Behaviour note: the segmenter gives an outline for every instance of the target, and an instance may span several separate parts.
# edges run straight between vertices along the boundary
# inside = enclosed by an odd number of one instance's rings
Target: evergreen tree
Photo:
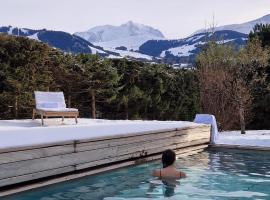
[[[119,76],[116,69],[112,67],[111,61],[107,59],[103,60],[97,55],[79,55],[78,58],[82,66],[83,74],[83,84],[85,89],[88,93],[91,98],[91,108],[92,118],[96,118],[96,102],[102,102],[102,103],[110,101],[116,97],[117,91],[117,85],[119,80]]]
[[[139,86],[139,84],[141,77],[141,68],[143,67],[143,63],[135,61],[129,61],[125,59],[123,59],[116,63],[116,66],[119,74],[121,74],[121,77],[119,81],[119,92],[116,98],[118,111],[122,112],[121,111],[123,108],[124,118],[126,119],[141,118],[141,116],[139,116],[139,107],[141,103],[143,92]]]
[[[253,112],[255,117],[253,119],[250,127],[254,129],[269,129],[270,127],[270,57],[268,57],[268,65],[263,67],[258,67],[255,69],[253,73],[256,77],[255,82],[254,80],[252,86],[253,104],[253,108],[252,112]],[[270,25],[268,24],[257,24],[249,35],[249,39],[250,41],[256,39],[257,39],[262,42],[261,43],[262,47],[269,49],[270,47]]]

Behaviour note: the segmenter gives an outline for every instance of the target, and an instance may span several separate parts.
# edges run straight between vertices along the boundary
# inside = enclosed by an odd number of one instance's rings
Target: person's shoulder
[[[152,175],[156,177],[160,177],[160,173],[161,169],[155,169],[154,171],[153,169]]]

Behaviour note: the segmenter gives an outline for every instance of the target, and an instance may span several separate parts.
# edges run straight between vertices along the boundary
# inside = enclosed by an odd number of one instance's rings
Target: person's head
[[[174,151],[169,149],[165,151],[164,151],[162,155],[162,160],[163,168],[165,168],[169,166],[173,165],[173,163],[174,163],[176,159],[176,155]]]

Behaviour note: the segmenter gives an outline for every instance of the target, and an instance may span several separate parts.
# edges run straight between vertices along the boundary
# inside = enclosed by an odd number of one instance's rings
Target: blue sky
[[[223,25],[235,23],[240,23],[255,19],[270,13],[270,0],[1,0],[0,15],[0,26],[7,25],[12,25],[22,27],[38,29],[43,28],[66,31],[72,33],[79,31],[84,31],[94,26],[108,24],[119,25],[131,20],[135,22],[152,26],[162,31],[167,38],[179,38],[187,36],[197,30],[205,27],[205,24],[211,23],[213,14],[215,17],[215,23],[218,25]]]

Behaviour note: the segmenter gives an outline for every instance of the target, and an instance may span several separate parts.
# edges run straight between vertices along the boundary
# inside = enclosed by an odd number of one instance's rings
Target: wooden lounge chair
[[[35,115],[40,115],[41,117],[42,125],[44,125],[44,116],[45,118],[52,117],[62,117],[62,121],[64,121],[64,117],[74,117],[75,119],[76,124],[78,123],[78,119],[77,119],[79,115],[78,109],[72,108],[67,108],[66,105],[63,92],[46,92],[36,91],[34,92],[35,96],[36,108],[33,109],[33,114],[32,119],[35,119]]]

